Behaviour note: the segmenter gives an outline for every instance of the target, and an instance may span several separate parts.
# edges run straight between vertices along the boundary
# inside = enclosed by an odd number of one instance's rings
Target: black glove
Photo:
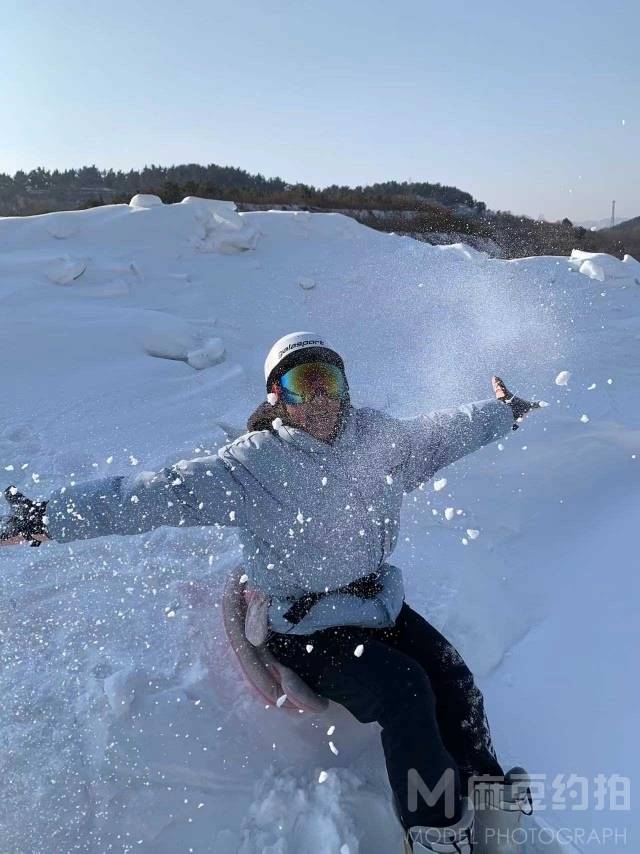
[[[4,496],[11,508],[11,515],[0,522],[0,539],[8,539],[20,535],[31,541],[31,546],[38,546],[42,543],[33,536],[37,534],[48,535],[43,519],[45,515],[47,502],[35,502],[29,499],[17,490],[13,485],[4,489]]]
[[[497,375],[494,379],[494,388],[497,399],[509,405],[512,411],[514,419],[512,430],[517,430],[520,423],[528,412],[536,408],[540,408],[540,403],[535,401],[527,401],[511,393],[506,387],[501,379]]]

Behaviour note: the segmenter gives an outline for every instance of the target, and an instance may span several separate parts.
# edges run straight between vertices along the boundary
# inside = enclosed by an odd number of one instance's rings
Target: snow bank
[[[5,280],[0,285],[0,294],[10,282],[34,282],[34,273],[44,281],[65,285],[77,284],[94,296],[122,296],[123,287],[131,292],[144,277],[147,258],[162,258],[167,266],[161,271],[162,281],[182,271],[180,262],[197,253],[234,254],[254,249],[259,239],[259,231],[237,213],[234,204],[189,197],[179,204],[165,206],[157,196],[136,195],[129,205],[111,205],[84,211],[56,213],[24,218],[0,218],[0,275]],[[60,253],[60,241],[64,241],[64,253]]]
[[[601,282],[617,280],[631,280],[636,284],[640,283],[640,263],[629,255],[625,255],[622,261],[612,256],[602,253],[591,253],[573,249],[569,262],[576,267],[581,274]]]
[[[406,417],[491,394],[490,375],[497,372],[515,391],[551,402],[507,439],[452,467],[431,486],[408,495],[395,560],[404,570],[408,600],[459,646],[484,688],[497,751],[505,765],[521,762],[537,773],[630,774],[637,764],[634,667],[638,638],[632,606],[638,583],[634,560],[640,454],[640,379],[636,368],[638,339],[637,261],[598,255],[496,261],[463,245],[440,247],[371,230],[342,215],[299,212],[237,212],[232,203],[190,198],[179,204],[136,203],[35,217],[0,219],[0,358],[4,367],[0,459],[6,482],[39,499],[65,483],[160,467],[214,449],[245,430],[247,416],[264,396],[262,362],[275,338],[295,328],[318,328],[344,353],[354,402]],[[0,731],[0,851],[197,851],[221,854],[389,854],[399,843],[376,725],[361,726],[336,705],[318,719],[265,707],[246,687],[224,641],[219,596],[227,573],[243,561],[235,532],[210,528],[158,529],[143,536],[0,550],[0,693],[4,702]],[[593,810],[562,814],[562,825],[630,824],[631,818]],[[593,289],[600,274],[617,287]]]

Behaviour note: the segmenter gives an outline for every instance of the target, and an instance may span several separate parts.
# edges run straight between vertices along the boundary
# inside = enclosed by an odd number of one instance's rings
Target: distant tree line
[[[168,202],[180,201],[186,195],[199,195],[250,203],[295,204],[312,204],[321,207],[369,208],[379,205],[383,210],[393,206],[404,209],[431,202],[437,202],[446,206],[464,206],[482,211],[485,205],[458,188],[425,182],[388,182],[356,187],[333,185],[322,189],[303,183],[290,184],[278,177],[266,178],[261,174],[251,174],[239,168],[215,165],[184,164],[168,167],[152,165],[140,170],[100,170],[94,165],[74,169],[50,171],[40,167],[29,172],[19,171],[14,175],[0,174],[0,214],[5,216],[37,213],[69,207],[83,207],[93,204],[127,201],[137,193],[155,193]]]

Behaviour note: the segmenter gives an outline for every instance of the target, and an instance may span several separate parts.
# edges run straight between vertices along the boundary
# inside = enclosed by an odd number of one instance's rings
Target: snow
[[[569,263],[582,274],[599,282],[626,281],[631,278],[636,280],[636,284],[640,283],[640,263],[630,255],[625,255],[622,260],[603,253],[591,253],[573,249]]]
[[[144,197],[131,204],[0,221],[0,356],[3,366],[3,415],[0,424],[0,464],[9,483],[38,500],[67,483],[158,467],[214,450],[245,430],[247,416],[264,397],[263,360],[274,339],[289,331],[309,327],[323,332],[343,350],[354,403],[405,417],[491,395],[490,376],[497,372],[518,395],[552,400],[554,405],[526,417],[519,432],[448,468],[440,486],[408,494],[394,561],[404,570],[407,599],[460,649],[484,692],[500,761],[549,775],[632,774],[638,763],[636,661],[638,466],[640,430],[638,263],[602,255],[495,260],[462,245],[442,247],[370,230],[341,215],[276,212],[238,214],[233,203],[194,199],[167,206]],[[0,549],[1,851],[187,851],[252,854],[387,854],[400,846],[376,725],[360,725],[335,703],[322,715],[293,714],[255,698],[243,681],[222,629],[220,599],[225,576],[243,563],[237,535],[231,528],[161,528],[141,536]],[[592,810],[546,815],[566,827],[640,826],[630,814]],[[339,756],[326,743],[329,726],[337,726]],[[570,366],[575,382],[555,385]]]
[[[129,204],[131,208],[145,209],[163,205],[161,198],[156,195],[150,194],[137,194],[132,197]]]
[[[55,284],[66,285],[80,278],[85,271],[87,266],[87,262],[81,259],[72,259],[67,255],[51,261],[47,271],[47,278]]]

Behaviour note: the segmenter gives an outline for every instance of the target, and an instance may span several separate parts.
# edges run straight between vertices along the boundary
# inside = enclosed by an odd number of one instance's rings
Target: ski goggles
[[[333,399],[343,400],[347,397],[348,388],[345,376],[338,366],[322,362],[313,362],[297,365],[289,370],[278,380],[279,388],[279,399],[284,403],[290,405],[298,405],[310,402],[317,395],[323,395]]]

